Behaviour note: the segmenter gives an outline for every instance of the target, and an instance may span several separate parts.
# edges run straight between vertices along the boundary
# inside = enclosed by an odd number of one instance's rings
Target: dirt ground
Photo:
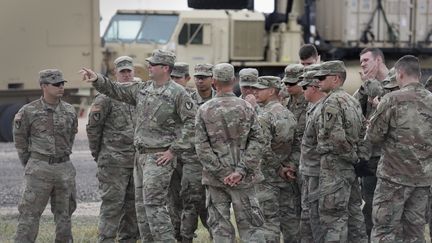
[[[77,171],[76,179],[77,187],[77,195],[78,207],[75,214],[86,215],[98,215],[100,202],[98,191],[98,186],[96,176],[96,164],[92,158],[88,146],[88,141],[86,136],[85,127],[87,120],[86,118],[79,118],[79,130],[74,143],[71,159]],[[2,169],[0,171],[0,215],[14,214],[17,213],[17,205],[21,196],[23,187],[23,168],[20,163],[13,143],[0,143],[0,165]],[[49,205],[46,211],[49,212]]]

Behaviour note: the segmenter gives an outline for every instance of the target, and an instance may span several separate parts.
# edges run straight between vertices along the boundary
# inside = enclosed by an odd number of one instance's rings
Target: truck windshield
[[[134,14],[117,14],[112,19],[104,35],[104,40],[107,42],[135,42],[165,44],[168,42],[177,23],[178,19],[178,15],[154,14],[146,14],[142,15]]]

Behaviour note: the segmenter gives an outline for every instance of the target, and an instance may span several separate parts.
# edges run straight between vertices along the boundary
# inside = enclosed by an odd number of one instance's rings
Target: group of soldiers
[[[133,59],[124,55],[115,60],[115,82],[85,67],[81,71],[83,80],[90,83],[99,93],[92,104],[86,129],[91,153],[98,166],[97,175],[102,202],[99,223],[99,242],[177,242],[192,242],[200,219],[214,242],[235,242],[235,230],[231,220],[231,207],[234,213],[239,236],[243,242],[278,242],[306,242],[424,242],[424,228],[430,206],[429,199],[432,180],[432,135],[432,95],[420,81],[420,66],[417,57],[407,55],[399,59],[390,71],[385,66],[383,53],[377,48],[366,48],[360,53],[361,77],[363,84],[353,96],[342,90],[347,75],[343,61],[321,62],[314,45],[304,45],[299,52],[301,63],[286,66],[283,79],[276,76],[260,76],[257,69],[245,68],[239,71],[240,98],[234,94],[237,83],[233,66],[227,63],[194,65],[193,78],[196,90],[187,86],[190,76],[188,63],[176,62],[176,56],[169,51],[155,50],[147,60],[150,80],[143,82],[134,78]],[[56,223],[56,242],[72,242],[71,216],[76,207],[75,170],[69,158],[77,127],[77,116],[72,106],[61,100],[65,81],[60,70],[51,69],[41,71],[39,80],[43,93],[42,98],[22,107],[14,119],[14,138],[19,157],[25,169],[25,188],[19,206],[20,215],[15,242],[34,242],[37,236],[39,220],[49,198]]]

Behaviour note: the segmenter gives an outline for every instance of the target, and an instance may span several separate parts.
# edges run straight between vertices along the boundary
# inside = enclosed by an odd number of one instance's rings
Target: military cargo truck
[[[35,1],[17,0],[1,0],[0,5],[0,28],[3,32],[0,36],[0,51],[1,55],[0,76],[0,141],[12,141],[12,120],[15,114],[22,105],[40,97],[41,93],[38,81],[38,72],[43,69],[52,68],[62,69],[65,78],[68,82],[65,86],[66,99],[79,104],[82,95],[89,96],[89,86],[81,81],[78,72],[81,67],[90,67],[100,71],[101,61],[101,55],[99,29],[99,0],[39,0]]]
[[[145,60],[154,48],[163,48],[175,52],[179,61],[189,62],[192,66],[199,62],[217,63],[222,62],[230,62],[238,69],[245,67],[256,67],[263,74],[281,74],[286,64],[298,62],[298,51],[302,43],[314,43],[318,48],[323,60],[340,59],[345,61],[349,70],[347,88],[352,92],[360,85],[359,72],[359,52],[365,47],[378,47],[383,50],[389,66],[403,54],[419,55],[425,67],[430,66],[431,62],[428,57],[432,51],[432,2],[424,0],[362,0],[358,1],[348,0],[307,0],[303,1],[283,0],[274,0],[275,8],[274,13],[266,14],[253,11],[253,0],[188,0],[189,7],[196,9],[180,11],[140,10],[119,10],[112,19],[103,37],[106,72],[112,69],[112,60],[120,55],[128,55],[134,57],[143,79],[146,79]]]

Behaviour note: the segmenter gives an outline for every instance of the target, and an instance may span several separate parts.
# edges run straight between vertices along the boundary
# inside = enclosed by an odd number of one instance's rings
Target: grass
[[[97,233],[98,217],[94,216],[73,216],[72,222],[73,224],[72,228],[74,240],[75,243],[92,243],[97,242]],[[0,243],[13,243],[13,238],[15,233],[18,220],[18,215],[0,215]],[[53,217],[52,215],[47,216],[43,215],[41,218],[39,232],[36,242],[44,243],[47,242],[54,242],[55,234],[55,225]],[[194,242],[203,243],[207,243],[211,242],[208,236],[207,231],[200,222],[196,232],[197,236],[194,240]]]

